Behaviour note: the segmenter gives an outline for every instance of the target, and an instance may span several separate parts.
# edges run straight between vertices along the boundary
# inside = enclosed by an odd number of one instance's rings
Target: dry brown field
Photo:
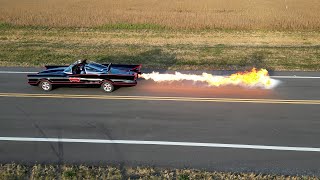
[[[0,0],[0,21],[10,23],[17,25],[28,25],[58,27],[91,27],[100,26],[108,24],[151,24],[174,29],[251,29],[286,30],[320,30],[320,0]]]

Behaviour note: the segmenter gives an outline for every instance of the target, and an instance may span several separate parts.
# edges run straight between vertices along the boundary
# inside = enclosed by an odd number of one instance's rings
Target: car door
[[[81,74],[82,80],[84,80],[89,84],[100,84],[103,80],[103,78],[101,77],[103,73],[103,71],[92,66],[86,65],[85,68],[85,74]]]
[[[69,71],[65,72],[66,74],[67,80],[68,78],[68,83],[71,84],[84,84],[85,82],[83,81],[80,73],[75,73],[75,71],[73,69],[77,67],[73,67],[78,65],[73,65],[75,66],[71,67]]]

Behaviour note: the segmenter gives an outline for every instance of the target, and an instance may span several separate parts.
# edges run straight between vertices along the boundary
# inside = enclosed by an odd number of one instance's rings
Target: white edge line
[[[292,76],[270,76],[271,78],[282,79],[320,79],[320,76],[298,76],[294,75]],[[20,71],[22,72],[18,71],[0,71],[0,74],[28,74],[39,73],[37,72],[26,72]]]
[[[25,72],[11,71],[0,71],[0,74],[26,74],[39,73],[37,72]]]
[[[320,148],[308,147],[300,147],[280,146],[258,145],[236,144],[211,143],[184,142],[159,141],[152,141],[130,140],[116,140],[94,139],[81,139],[59,138],[40,138],[20,137],[0,137],[0,141],[8,141],[31,142],[53,142],[76,143],[84,143],[107,144],[118,144],[141,145],[154,145],[171,146],[175,146],[198,147],[202,147],[225,148],[247,149],[268,150],[273,150],[288,151],[311,152],[320,152]]]
[[[270,76],[271,78],[280,79],[320,79],[320,77],[318,76],[297,76],[293,75],[295,76]]]

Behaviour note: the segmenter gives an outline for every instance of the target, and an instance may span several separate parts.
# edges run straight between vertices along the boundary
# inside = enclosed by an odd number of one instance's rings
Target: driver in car
[[[87,59],[83,59],[85,60],[78,60],[78,64],[74,65],[73,69],[72,67],[73,71],[72,69],[73,74],[85,74],[85,64],[87,64]]]

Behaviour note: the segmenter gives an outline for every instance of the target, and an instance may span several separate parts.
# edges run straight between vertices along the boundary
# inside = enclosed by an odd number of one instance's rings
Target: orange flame
[[[211,74],[206,73],[202,73],[202,75],[188,74],[183,74],[179,72],[175,72],[175,74],[161,74],[158,72],[146,73],[148,74],[144,73],[143,74],[139,76],[147,80],[151,79],[155,81],[156,82],[165,82],[188,80],[195,81],[204,82],[208,83],[209,86],[214,86],[216,87],[226,85],[238,85],[248,87],[253,87],[272,88],[274,83],[273,84],[274,80],[270,78],[270,77],[267,70],[265,69],[261,69],[257,71],[255,67],[250,71],[240,72],[233,74],[229,76],[215,76]]]

